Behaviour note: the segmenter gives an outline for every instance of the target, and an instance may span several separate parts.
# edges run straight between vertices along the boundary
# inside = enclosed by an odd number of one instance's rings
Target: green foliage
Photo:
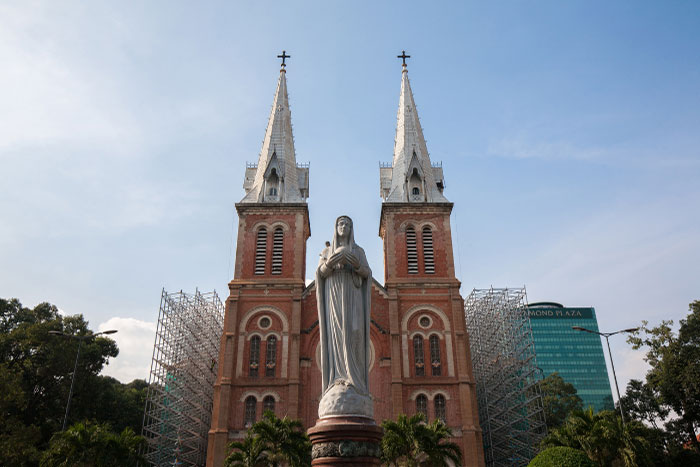
[[[311,444],[300,421],[290,419],[286,416],[280,420],[272,411],[265,411],[262,419],[254,424],[249,430],[243,442],[232,442],[229,446],[229,453],[224,465],[239,467],[273,466],[286,465],[293,467],[309,466],[311,462]]]
[[[626,392],[621,398],[621,404],[626,415],[630,418],[647,423],[658,429],[658,421],[666,418],[669,414],[669,408],[662,403],[659,393],[650,385],[634,379],[629,381]]]
[[[618,414],[612,411],[603,411],[596,413],[590,408],[584,411],[576,411],[572,412],[561,427],[551,430],[540,446],[544,448],[559,446],[565,446],[585,452],[589,459],[602,466],[623,466],[628,467],[649,465],[649,444],[645,437],[647,428],[639,422],[633,420],[624,425]]]
[[[77,423],[65,431],[56,433],[51,439],[49,448],[42,457],[40,467],[66,467],[70,466],[101,467],[133,466],[138,462],[144,462],[143,458],[139,453],[145,442],[145,438],[135,435],[131,428],[126,428],[119,434],[113,433],[108,424],[95,424],[89,423]]]
[[[569,447],[559,446],[548,448],[539,453],[528,465],[528,467],[594,467],[597,465],[591,461],[583,451]]]
[[[231,442],[229,445],[229,454],[224,463],[225,467],[262,467],[267,465],[264,451],[265,447],[260,437],[248,432],[242,442],[238,441]]]
[[[646,361],[652,366],[646,376],[646,382],[663,410],[672,409],[678,416],[676,426],[685,431],[685,438],[696,451],[700,452],[700,446],[695,435],[700,425],[700,301],[696,300],[689,305],[690,313],[686,319],[680,320],[680,326],[677,334],[672,331],[673,321],[665,321],[653,328],[649,328],[647,321],[643,322],[643,328],[628,339],[635,349],[646,348]]]
[[[569,414],[575,410],[582,410],[582,400],[577,394],[576,388],[572,384],[567,382],[556,372],[543,379],[538,384],[542,394],[545,419],[548,428],[551,429],[561,426]]]
[[[45,303],[39,304],[33,309],[23,307],[17,299],[0,300],[0,465],[17,466],[35,466],[39,464],[41,452],[47,448],[52,435],[61,429],[78,346],[77,340],[49,334],[49,331],[59,331],[72,335],[90,335],[91,331],[82,316],[61,316],[55,306]],[[107,422],[118,432],[129,426],[134,432],[140,432],[147,383],[139,379],[125,386],[113,378],[98,375],[109,358],[118,356],[118,348],[112,339],[100,337],[84,341],[81,348],[69,421],[84,420]]]
[[[423,414],[416,414],[409,417],[401,413],[396,421],[386,420],[382,423],[384,434],[382,441],[382,461],[386,464],[392,466],[410,467],[426,465],[438,467],[447,466],[450,460],[454,465],[461,466],[462,457],[461,450],[457,444],[449,441],[452,435],[448,427],[441,420],[434,420],[431,424],[426,424]]]

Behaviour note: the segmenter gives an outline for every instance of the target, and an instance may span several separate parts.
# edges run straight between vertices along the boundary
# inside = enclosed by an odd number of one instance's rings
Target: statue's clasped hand
[[[354,269],[359,269],[360,265],[360,262],[357,256],[348,251],[343,251],[332,254],[325,263],[328,268],[334,268],[339,269],[346,265],[350,266]]]

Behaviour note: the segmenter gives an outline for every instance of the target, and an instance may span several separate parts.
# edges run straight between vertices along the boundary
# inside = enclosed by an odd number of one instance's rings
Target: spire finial
[[[286,55],[286,51],[284,49],[282,53],[282,54],[277,56],[277,58],[281,58],[282,59],[281,68],[284,69],[285,69],[286,65],[286,59],[291,57],[290,55]]]
[[[401,58],[403,63],[402,62],[402,66],[404,70],[405,71],[407,67],[406,60],[406,59],[411,57],[410,55],[406,55],[406,54],[405,50],[402,50],[402,54],[397,56],[397,58]]]

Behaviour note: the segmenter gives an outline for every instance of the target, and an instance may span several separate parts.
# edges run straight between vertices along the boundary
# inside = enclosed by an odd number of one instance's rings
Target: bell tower
[[[443,419],[451,429],[464,454],[464,465],[484,466],[483,448],[476,401],[476,393],[464,316],[464,303],[459,291],[460,283],[455,274],[450,218],[453,205],[443,194],[445,187],[442,165],[431,163],[409,80],[406,59],[410,57],[403,52],[399,57],[403,60],[394,150],[392,164],[380,165],[380,193],[382,200],[379,234],[384,244],[385,286],[388,298],[391,356],[391,395],[393,416],[422,412],[428,420]]]
[[[239,219],[234,278],[228,285],[229,295],[225,305],[225,318],[219,358],[219,368],[214,390],[214,404],[207,454],[207,466],[222,466],[230,436],[239,437],[266,410],[283,409],[292,418],[298,418],[300,393],[299,364],[299,342],[302,293],[305,287],[306,242],[310,235],[309,216],[306,200],[309,194],[309,166],[297,164],[296,159],[286,81],[286,59],[290,57],[283,51],[281,69],[264,139],[257,164],[247,164],[244,183],[245,197],[235,205]]]

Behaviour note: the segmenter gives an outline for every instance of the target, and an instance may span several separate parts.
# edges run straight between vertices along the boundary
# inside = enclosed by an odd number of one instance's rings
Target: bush
[[[538,454],[528,465],[528,467],[595,467],[595,463],[592,462],[583,451],[567,447],[558,446],[546,449]]]

